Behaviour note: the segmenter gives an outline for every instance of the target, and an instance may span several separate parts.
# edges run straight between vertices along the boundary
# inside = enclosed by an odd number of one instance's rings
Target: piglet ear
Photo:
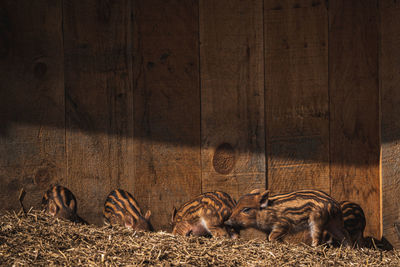
[[[268,207],[269,201],[269,190],[264,190],[266,191],[260,192],[259,199],[260,206],[261,208],[265,208]]]
[[[76,212],[76,201],[73,199],[71,199],[69,206],[70,210]]]
[[[149,210],[148,210],[145,215],[145,220],[148,221],[151,215],[151,211]]]
[[[256,189],[255,189],[250,192],[250,194],[257,194],[263,191],[261,190],[263,189],[258,189],[260,188]]]
[[[125,227],[132,228],[133,228],[134,224],[134,220],[132,216],[128,214],[126,214],[125,217],[124,222],[125,220]]]
[[[48,210],[50,215],[55,216],[57,214],[57,210],[58,210],[57,206],[54,200],[52,199],[50,199],[48,203]]]
[[[176,208],[174,206],[171,219],[171,223],[173,223],[177,212]]]

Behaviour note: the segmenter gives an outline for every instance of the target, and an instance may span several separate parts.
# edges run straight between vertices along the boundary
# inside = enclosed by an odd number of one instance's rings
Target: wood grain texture
[[[200,32],[201,88],[202,126],[201,130],[202,172],[202,192],[221,190],[226,192],[236,199],[240,196],[256,188],[265,188],[265,148],[264,115],[263,40],[262,1],[237,1],[203,0],[200,4]]]
[[[51,183],[62,182],[65,178],[64,94],[63,81],[63,53],[61,23],[62,12],[61,1],[43,0],[30,2],[10,0],[12,1],[1,1],[0,6],[0,149],[0,196],[1,210],[20,210],[18,199],[19,188],[24,187],[27,194],[24,203],[27,209],[31,206],[39,209],[42,195]]]
[[[317,189],[329,192],[329,106],[328,83],[328,23],[327,8],[324,1],[300,1],[296,0],[280,1],[265,1],[264,5],[265,11],[265,69],[266,89],[265,94],[266,108],[268,175],[268,187],[274,194],[288,192],[300,189]]]
[[[134,43],[134,114],[135,158],[133,164],[135,168],[135,175],[134,194],[144,210],[151,209],[152,213],[151,221],[156,229],[168,230],[173,207],[177,207],[201,192],[200,167],[200,118],[198,32],[198,1],[181,0],[163,1],[152,0],[150,1],[136,1],[133,6],[134,14],[134,31],[133,35]]]
[[[102,224],[102,209],[106,196],[112,189],[120,188],[133,192],[134,177],[133,128],[132,46],[131,33],[132,27],[130,1],[121,1],[115,2],[90,0],[92,1],[64,1],[65,84],[66,90],[66,134],[68,177],[67,185],[76,196],[78,203],[78,212],[85,219],[92,223]]]
[[[380,26],[381,38],[379,71],[381,99],[381,145],[382,191],[383,235],[395,248],[400,248],[400,202],[398,201],[400,193],[400,142],[400,92],[399,88],[400,82],[400,53],[399,49],[400,45],[400,2],[391,0],[379,1],[380,15]]]
[[[367,220],[366,235],[380,236],[380,214],[379,141],[379,101],[378,78],[378,12],[376,0],[365,0],[352,1],[339,0],[330,2],[329,7],[330,28],[329,33],[329,67],[330,105],[331,119],[330,123],[331,187],[331,194],[338,200],[349,200],[360,204],[364,210]]]

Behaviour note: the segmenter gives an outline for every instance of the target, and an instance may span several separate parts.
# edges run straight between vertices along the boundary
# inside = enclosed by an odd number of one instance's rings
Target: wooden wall
[[[380,225],[381,218],[380,203],[379,155],[379,98],[378,75],[378,12],[376,0],[344,1],[329,1],[329,81],[330,103],[330,180],[332,196],[338,199],[349,199],[366,207],[365,212],[368,222],[365,234],[374,235],[381,232]]]
[[[399,5],[396,1],[360,0],[253,0],[249,1],[207,0],[134,1],[8,0],[0,3],[0,202],[3,210],[19,209],[16,199],[21,186],[27,191],[26,204],[39,207],[41,195],[50,184],[61,183],[69,187],[77,196],[79,213],[90,222],[100,224],[102,206],[107,193],[117,186],[133,193],[144,210],[151,209],[155,228],[169,230],[170,210],[202,192],[219,189],[225,190],[235,198],[257,187],[267,187],[275,193],[305,188],[323,189],[339,200],[352,200],[361,204],[367,216],[367,234],[379,237],[383,233],[392,236],[390,241],[397,244],[395,222],[400,224],[398,207],[394,200],[399,188],[399,173],[396,168],[400,132],[397,126],[399,65]]]
[[[37,207],[40,202],[43,191],[47,189],[48,184],[56,180],[66,184],[67,178],[66,144],[64,62],[64,55],[62,25],[62,1],[2,1],[0,5],[0,172],[0,201],[2,210],[19,209],[17,195],[22,186],[27,191],[26,202]],[[25,4],[25,8],[20,7]]]
[[[379,2],[380,16],[380,38],[381,40],[379,69],[381,102],[381,140],[382,144],[381,149],[382,196],[383,234],[394,247],[400,248],[400,204],[399,200],[400,190],[400,139],[400,72],[400,53],[399,49],[400,43],[400,1],[383,0]]]

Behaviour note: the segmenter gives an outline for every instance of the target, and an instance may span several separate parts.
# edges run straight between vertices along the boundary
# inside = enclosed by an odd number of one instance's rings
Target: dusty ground
[[[10,266],[15,265],[67,265],[71,266],[82,265],[98,266],[121,265],[153,265],[218,266],[400,266],[400,252],[396,250],[386,251],[375,249],[330,248],[323,246],[312,248],[306,245],[291,245],[284,243],[271,243],[264,240],[238,240],[177,237],[165,232],[151,233],[136,232],[122,228],[113,228],[109,226],[100,227],[88,225],[83,226],[52,218],[39,211],[29,211],[27,215],[11,213],[0,215],[0,265]]]

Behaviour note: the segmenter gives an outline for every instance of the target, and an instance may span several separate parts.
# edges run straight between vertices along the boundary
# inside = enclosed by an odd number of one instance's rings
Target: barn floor
[[[169,266],[181,265],[206,266],[210,265],[221,266],[343,266],[400,266],[400,252],[396,250],[386,251],[373,249],[327,248],[323,246],[316,248],[312,248],[306,245],[291,245],[284,243],[270,243],[264,240],[238,240],[177,237],[165,232],[152,233],[134,232],[124,228],[98,227],[89,225],[83,226],[52,218],[40,211],[29,211],[26,216],[22,214],[7,213],[0,216],[0,265],[67,265],[71,266],[82,265],[96,266],[135,265],[165,265]]]

